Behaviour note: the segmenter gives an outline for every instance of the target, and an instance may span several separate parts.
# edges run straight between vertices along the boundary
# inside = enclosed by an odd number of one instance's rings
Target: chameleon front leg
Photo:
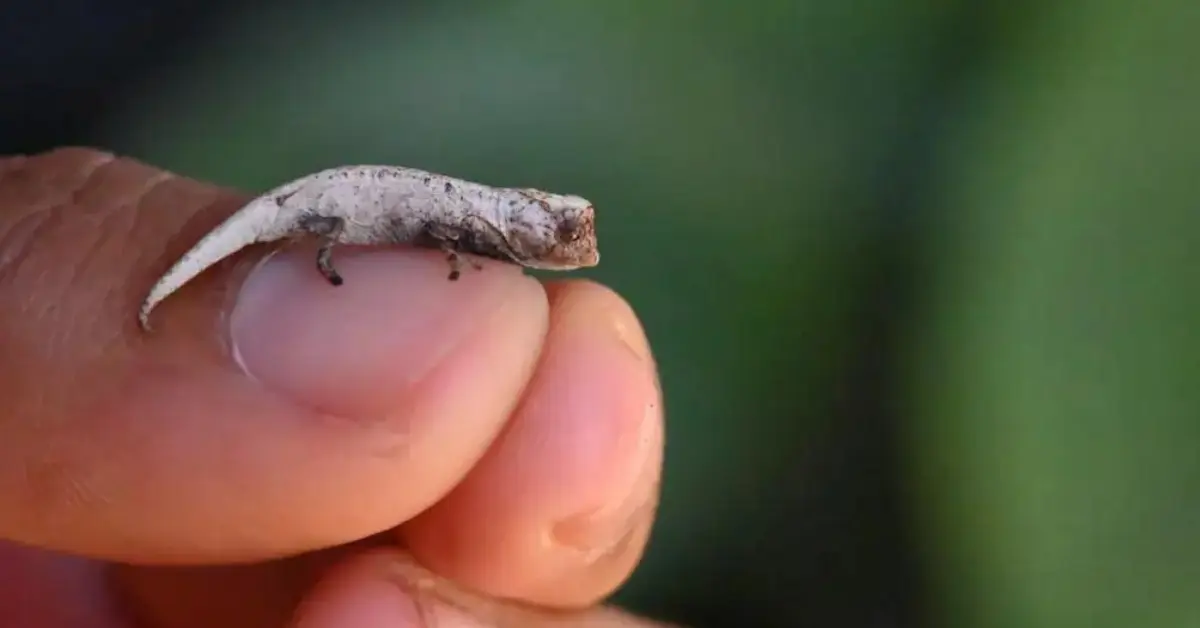
[[[339,286],[344,283],[343,279],[334,267],[332,259],[332,249],[341,235],[345,225],[344,219],[340,217],[331,217],[317,216],[304,221],[304,229],[320,238],[320,242],[316,258],[316,265],[318,270],[332,286]]]

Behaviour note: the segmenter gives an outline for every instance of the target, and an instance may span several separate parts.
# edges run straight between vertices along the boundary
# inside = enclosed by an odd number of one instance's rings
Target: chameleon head
[[[595,266],[600,262],[594,223],[594,208],[588,200],[577,196],[553,194],[525,188],[521,193],[529,201],[509,218],[508,244],[521,259],[521,263],[532,268],[547,270],[568,270]]]

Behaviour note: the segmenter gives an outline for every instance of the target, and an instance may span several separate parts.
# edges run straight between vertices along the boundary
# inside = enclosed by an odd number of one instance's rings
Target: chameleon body
[[[407,244],[440,248],[448,254],[451,280],[459,276],[462,252],[538,269],[567,271],[599,264],[592,203],[580,197],[531,189],[494,187],[417,169],[392,166],[362,165],[328,169],[285,183],[253,199],[201,239],[154,284],[138,313],[142,329],[150,330],[149,315],[159,303],[214,264],[252,244],[316,237],[321,243],[315,266],[335,286],[344,282],[333,266],[331,251],[334,244],[365,245]]]

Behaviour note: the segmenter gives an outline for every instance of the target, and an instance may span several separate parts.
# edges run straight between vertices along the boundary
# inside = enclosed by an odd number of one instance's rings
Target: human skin
[[[592,282],[567,279],[542,284],[509,265],[488,262],[449,283],[442,253],[401,249],[341,250],[338,265],[347,283],[333,288],[312,268],[313,248],[304,242],[267,259],[268,247],[248,249],[195,280],[156,310],[154,331],[146,334],[136,323],[138,305],[159,272],[249,196],[96,151],[75,148],[0,160],[0,537],[0,626],[111,628],[398,626],[660,626],[601,605],[641,559],[657,504],[663,445],[662,407],[654,360],[636,316],[618,294]]]

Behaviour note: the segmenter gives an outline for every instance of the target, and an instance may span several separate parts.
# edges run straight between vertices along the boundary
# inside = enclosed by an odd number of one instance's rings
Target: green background
[[[661,518],[645,563],[616,599],[625,606],[699,626],[1200,626],[1200,317],[1200,73],[1200,5],[1183,0],[1149,2],[783,1],[736,3],[521,0],[334,4],[294,3],[229,15],[191,53],[191,62],[151,79],[106,125],[103,144],[189,175],[255,191],[328,165],[375,162],[415,166],[486,182],[578,192],[597,203],[604,263],[588,275],[617,288],[643,317],[660,363],[666,397],[668,448]]]

